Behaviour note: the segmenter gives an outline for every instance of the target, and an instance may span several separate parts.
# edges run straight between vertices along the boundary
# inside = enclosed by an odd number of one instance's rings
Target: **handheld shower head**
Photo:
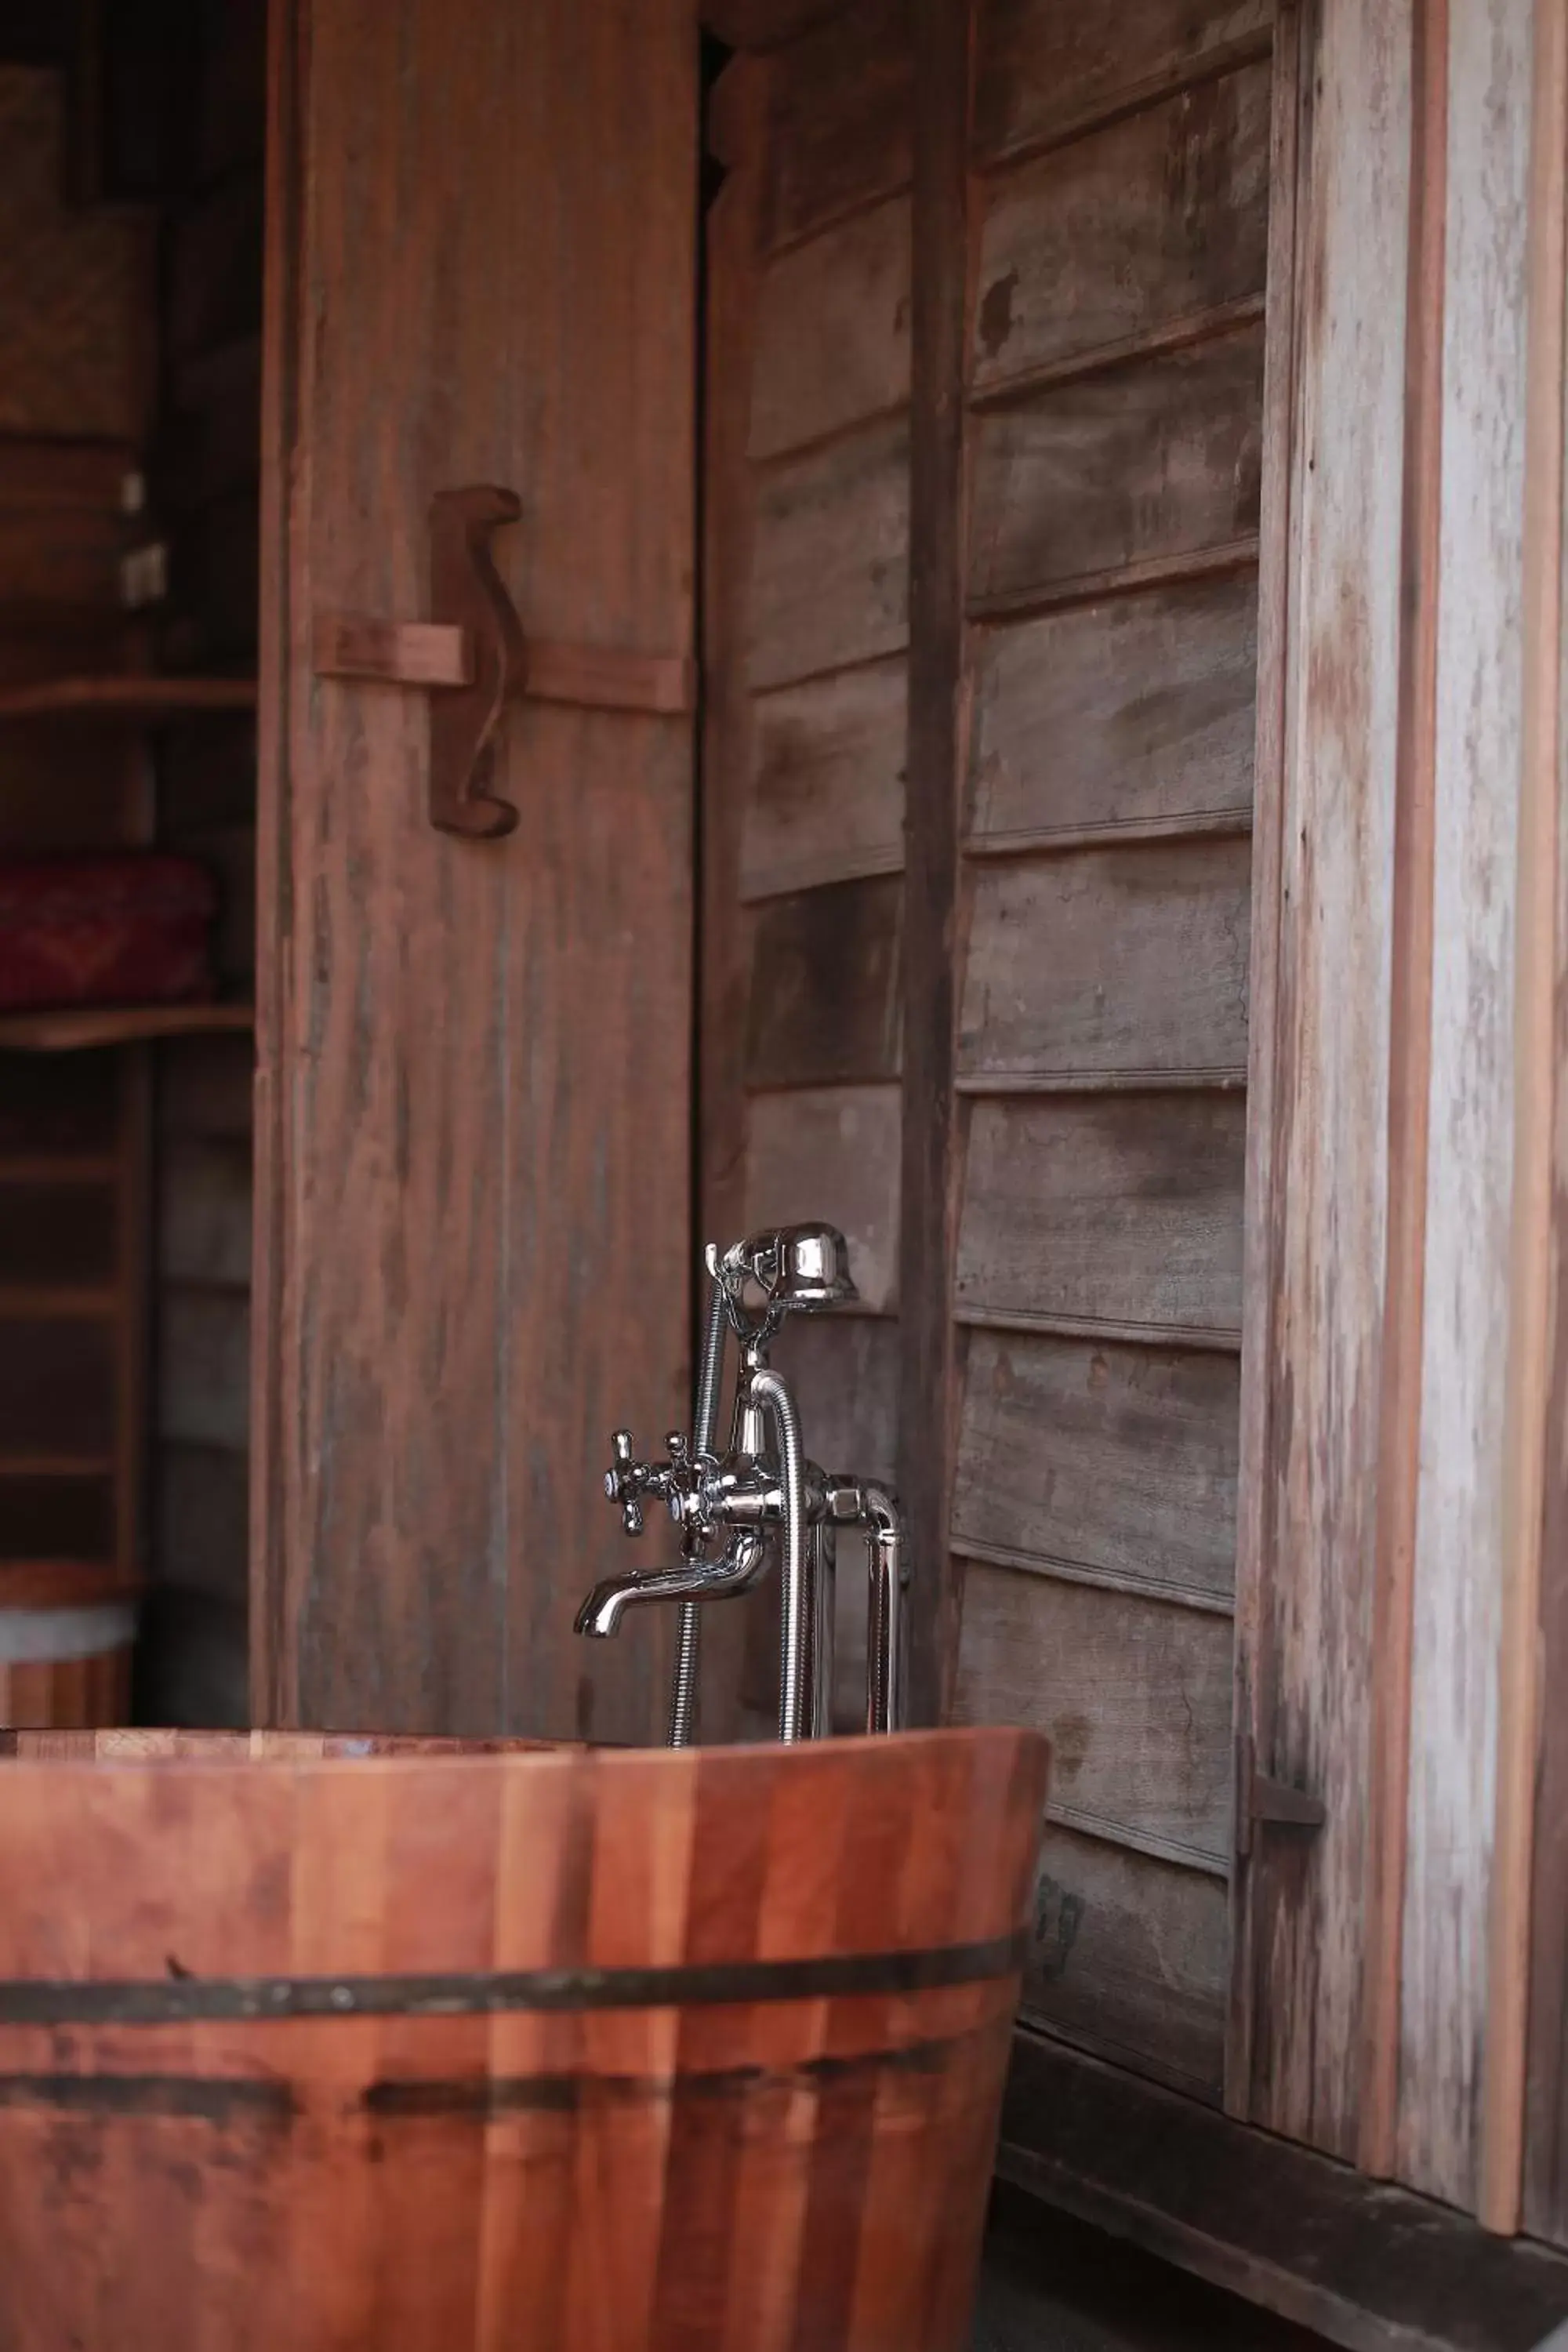
[[[738,1304],[749,1286],[759,1292],[771,1318],[791,1312],[817,1312],[856,1300],[858,1295],[848,1269],[848,1251],[844,1235],[836,1227],[818,1222],[761,1233],[733,1245],[714,1270]]]

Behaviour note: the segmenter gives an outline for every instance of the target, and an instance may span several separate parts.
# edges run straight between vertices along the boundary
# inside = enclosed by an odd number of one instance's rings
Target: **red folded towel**
[[[179,1002],[210,997],[215,992],[210,939],[217,905],[216,884],[205,868],[188,859],[153,852],[109,856],[0,859],[0,1011],[102,1004]]]

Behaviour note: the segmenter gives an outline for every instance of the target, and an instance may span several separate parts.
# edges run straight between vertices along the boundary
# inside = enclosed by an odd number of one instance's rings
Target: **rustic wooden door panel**
[[[513,838],[480,845],[434,833],[426,819],[430,709],[420,694],[311,677],[312,621],[328,608],[409,621],[426,613],[429,500],[439,489],[494,482],[521,497],[524,520],[495,543],[524,632],[605,649],[685,656],[691,638],[697,28],[688,0],[283,0],[275,11],[265,618],[256,1570],[259,1712],[270,1718],[449,1730],[649,1734],[658,1717],[651,1630],[591,1654],[569,1632],[579,1592],[622,1558],[597,1479],[609,1424],[672,1425],[681,1411],[687,1274],[691,744],[689,721],[523,705],[506,719],[496,786],[521,812]]]

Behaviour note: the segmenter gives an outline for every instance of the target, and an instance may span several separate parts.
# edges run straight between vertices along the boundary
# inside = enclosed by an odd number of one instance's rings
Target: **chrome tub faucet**
[[[826,1736],[832,1728],[837,1532],[857,1528],[866,1541],[868,1619],[866,1729],[876,1734],[900,1728],[905,1710],[903,1598],[910,1570],[897,1506],[881,1487],[850,1475],[828,1476],[805,1455],[799,1411],[790,1384],[770,1364],[772,1345],[790,1314],[825,1311],[856,1298],[844,1236],[818,1223],[775,1230],[705,1255],[710,1289],[691,1438],[671,1433],[663,1461],[639,1461],[629,1431],[616,1431],[605,1488],[631,1538],[642,1534],[646,1502],[662,1502],[680,1536],[679,1565],[604,1580],[587,1596],[575,1624],[590,1639],[614,1635],[627,1607],[660,1601],[679,1604],[680,1632],[668,1736],[670,1746],[689,1745],[695,1736],[703,1606],[754,1589],[777,1561],[782,1580],[779,1737],[784,1742]],[[740,1349],[728,1449],[714,1450],[726,1338],[731,1331]]]

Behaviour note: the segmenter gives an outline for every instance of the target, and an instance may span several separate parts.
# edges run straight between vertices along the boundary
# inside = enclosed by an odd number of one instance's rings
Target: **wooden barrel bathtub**
[[[0,2347],[24,2352],[962,2352],[967,2331],[1045,1790],[1046,1746],[1024,1732],[975,1730],[783,1748],[636,1752],[261,1736],[8,1735],[0,1790]]]

